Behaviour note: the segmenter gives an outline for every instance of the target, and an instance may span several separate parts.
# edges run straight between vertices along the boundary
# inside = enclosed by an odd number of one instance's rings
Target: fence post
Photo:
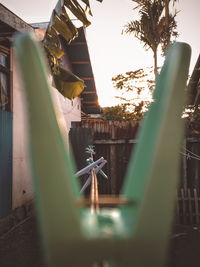
[[[187,161],[186,154],[185,152],[182,156],[183,164],[183,186],[186,191],[188,185],[187,184]],[[184,139],[183,146],[185,148],[187,148],[187,141],[188,140]]]
[[[194,188],[194,196],[195,206],[195,210],[196,224],[199,224],[199,208],[198,205],[199,207],[198,202],[198,196],[196,188]]]
[[[179,202],[179,194],[178,190],[176,191],[177,197],[177,211],[176,218],[177,224],[180,224],[180,220],[181,222],[180,218],[181,214],[180,215]]]
[[[110,163],[111,179],[111,192],[112,194],[116,194],[117,189],[116,186],[116,149],[115,144],[111,144],[110,147]],[[111,138],[114,139],[116,138],[115,133],[115,126],[113,122],[112,123],[111,134]]]
[[[185,199],[185,195],[184,190],[185,189],[181,188],[181,197],[183,209],[183,224],[186,224],[187,220],[186,215],[186,210]]]
[[[192,207],[191,196],[191,192],[189,188],[188,188],[187,192],[188,190],[188,202],[189,206],[188,204],[189,210],[189,218],[190,224],[193,224],[193,216]]]

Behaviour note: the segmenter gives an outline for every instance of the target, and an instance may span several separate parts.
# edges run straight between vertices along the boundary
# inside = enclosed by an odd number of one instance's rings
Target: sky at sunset
[[[101,106],[105,106],[112,105],[117,103],[115,98],[116,92],[112,85],[111,79],[115,75],[140,68],[151,66],[153,65],[153,60],[152,53],[144,50],[143,46],[137,39],[130,35],[122,35],[121,33],[124,25],[131,20],[138,19],[137,11],[133,11],[134,3],[130,0],[104,0],[102,3],[92,0],[90,1],[93,15],[89,20],[93,23],[87,29],[87,39],[89,47],[90,56],[94,73],[99,100]],[[200,37],[198,28],[200,24],[200,18],[199,14],[200,8],[200,0],[179,0],[176,4],[176,9],[180,11],[177,16],[178,29],[179,35],[177,41],[181,41],[186,42],[192,46],[192,55],[190,71],[191,73],[200,51]],[[32,1],[22,0],[0,0],[1,3],[25,21],[29,23],[38,22],[44,22],[49,21],[52,11],[58,0],[36,0]],[[163,60],[160,56],[158,64],[162,65]]]

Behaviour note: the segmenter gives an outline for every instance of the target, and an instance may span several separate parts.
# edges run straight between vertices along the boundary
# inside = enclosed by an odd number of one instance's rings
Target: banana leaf
[[[59,72],[53,75],[53,86],[58,89],[61,94],[69,99],[73,99],[79,95],[83,90],[85,86],[84,81],[72,73],[71,72],[67,71],[60,67]]]
[[[85,14],[84,10],[78,2],[77,0],[65,0],[65,6],[73,13],[75,17],[81,21],[85,26],[89,26],[91,24],[87,18],[86,14]]]
[[[86,12],[89,8],[89,14],[92,15],[89,0],[58,0],[55,8],[52,13],[50,20],[43,43],[46,50],[49,63],[53,77],[54,81],[54,85],[59,92],[64,96],[70,99],[72,99],[80,94],[85,86],[83,81],[73,74],[63,69],[59,65],[59,59],[64,55],[64,51],[62,51],[58,35],[60,35],[69,43],[78,36],[78,31],[76,27],[73,23],[68,14],[67,11],[70,11],[76,18],[82,22],[84,26],[89,26],[91,22],[87,19]],[[85,5],[85,11],[79,2]],[[96,0],[101,2],[104,0]]]
[[[87,9],[89,9],[89,13],[88,11],[89,15],[93,16],[92,15],[92,12],[90,6],[89,0],[80,0],[85,3],[86,6],[85,11],[86,13]]]
[[[54,21],[55,19],[55,24],[51,27],[55,30],[68,42],[72,40],[74,38],[74,34],[70,29],[68,26],[68,25],[64,20],[63,18],[61,21],[61,17],[60,19],[55,13]]]

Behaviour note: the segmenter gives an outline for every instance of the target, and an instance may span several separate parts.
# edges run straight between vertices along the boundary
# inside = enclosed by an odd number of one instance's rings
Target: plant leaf
[[[55,74],[53,75],[54,81],[53,87],[54,86],[58,89],[61,94],[69,99],[72,99],[78,96],[83,90],[85,86],[84,81],[82,80],[72,73],[63,69],[63,68],[58,69],[60,70],[58,74]]]

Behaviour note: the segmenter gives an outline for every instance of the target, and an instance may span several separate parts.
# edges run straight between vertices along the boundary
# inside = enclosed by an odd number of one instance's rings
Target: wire
[[[196,157],[200,159],[200,156],[194,153],[186,148],[184,148],[186,151],[190,153]]]
[[[189,154],[189,153],[179,152],[183,155],[186,156],[187,161],[189,159],[190,160],[191,159],[195,159],[200,161],[200,158],[197,154],[197,157],[195,157]],[[194,153],[193,152],[193,154],[194,154]]]

